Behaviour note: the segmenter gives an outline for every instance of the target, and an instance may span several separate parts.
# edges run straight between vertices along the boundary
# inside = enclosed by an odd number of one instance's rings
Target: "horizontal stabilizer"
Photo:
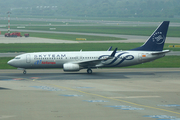
[[[170,50],[163,50],[165,51],[157,52],[152,53],[152,55],[155,55],[162,54],[170,52]]]

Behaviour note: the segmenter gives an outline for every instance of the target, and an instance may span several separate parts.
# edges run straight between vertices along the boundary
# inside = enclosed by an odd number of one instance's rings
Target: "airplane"
[[[164,45],[169,25],[170,21],[163,21],[152,34],[142,46],[130,50],[124,51],[117,51],[116,47],[115,50],[111,51],[112,46],[106,51],[83,51],[81,50],[77,52],[78,51],[66,52],[43,52],[27,53],[20,55],[16,56],[15,58],[7,62],[7,64],[8,64],[19,69],[23,70],[23,74],[26,74],[26,69],[34,69],[55,68],[62,68],[66,72],[70,72],[79,71],[82,69],[87,69],[87,74],[92,74],[92,69],[98,68],[109,67],[122,67],[140,64],[143,63],[152,61],[159,58],[164,57],[166,53],[171,52],[168,50],[163,50]]]

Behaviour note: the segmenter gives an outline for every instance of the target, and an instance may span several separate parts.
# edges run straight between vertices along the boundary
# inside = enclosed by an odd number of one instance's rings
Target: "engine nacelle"
[[[80,70],[80,66],[78,64],[66,63],[67,64],[63,64],[63,70],[66,71],[79,71]]]

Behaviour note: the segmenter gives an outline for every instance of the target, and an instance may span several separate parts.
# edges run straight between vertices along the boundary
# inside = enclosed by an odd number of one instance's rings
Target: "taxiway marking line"
[[[137,106],[146,108],[158,110],[170,113],[172,113],[180,115],[180,113],[179,112],[175,112],[170,110],[160,108],[144,105],[143,105],[131,102],[124,100],[114,98],[108,97],[102,95],[91,93],[86,92],[79,90],[71,88],[61,86],[53,84],[47,83],[41,81],[33,80],[33,81],[41,83],[46,84],[57,87],[63,89],[61,88],[65,89],[78,92],[89,95],[91,95],[103,98],[112,100],[121,102]]]
[[[108,97],[111,98],[131,98],[129,99],[134,98],[153,98],[162,97],[160,96],[128,96],[126,97]]]

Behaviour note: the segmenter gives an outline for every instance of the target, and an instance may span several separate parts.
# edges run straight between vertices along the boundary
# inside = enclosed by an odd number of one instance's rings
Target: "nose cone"
[[[9,65],[14,66],[14,65],[13,62],[14,64],[13,60],[10,60],[6,63]]]

